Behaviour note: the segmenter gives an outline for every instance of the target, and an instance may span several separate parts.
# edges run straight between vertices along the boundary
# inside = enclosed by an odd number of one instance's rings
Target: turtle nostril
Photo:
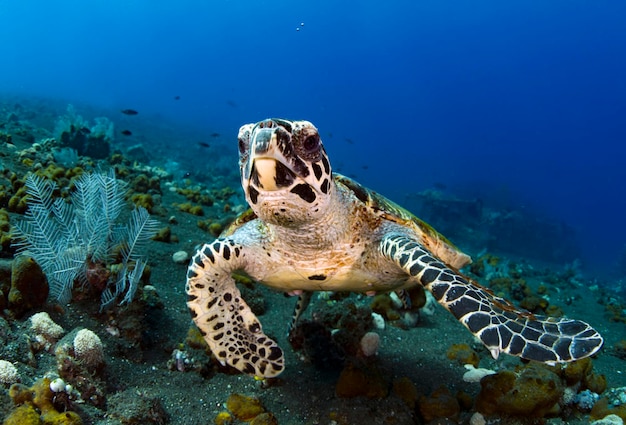
[[[238,146],[240,154],[241,154],[245,153],[248,149],[247,142],[246,144],[241,138],[238,143]]]

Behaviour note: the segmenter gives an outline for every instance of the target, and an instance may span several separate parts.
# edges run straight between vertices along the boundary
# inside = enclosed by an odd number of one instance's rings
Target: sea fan
[[[124,200],[125,188],[112,171],[107,174],[85,173],[75,182],[76,186],[69,203],[60,198],[53,199],[56,184],[33,174],[26,176],[26,187],[29,198],[25,219],[16,224],[16,232],[18,251],[27,253],[41,266],[49,281],[51,297],[65,304],[70,300],[73,287],[76,282],[86,285],[88,281],[87,271],[89,266],[95,264],[109,264],[113,258],[112,251],[115,246],[122,244],[122,263],[115,282],[105,282],[101,298],[102,309],[109,306],[119,297],[123,297],[120,303],[126,303],[132,300],[146,263],[141,253],[145,244],[156,232],[157,222],[151,219],[147,211],[140,207],[132,211],[130,222],[125,227],[116,222],[125,204]]]

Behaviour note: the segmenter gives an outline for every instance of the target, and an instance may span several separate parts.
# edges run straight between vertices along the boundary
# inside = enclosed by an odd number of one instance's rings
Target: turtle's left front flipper
[[[400,234],[386,236],[381,242],[380,248],[383,255],[392,260],[433,294],[436,300],[448,310],[477,337],[481,340],[495,359],[502,352],[526,359],[549,363],[554,362],[568,362],[593,355],[601,348],[603,341],[601,335],[585,322],[563,318],[542,317],[519,311],[507,301],[494,295],[492,292],[447,266],[437,259],[416,240]]]

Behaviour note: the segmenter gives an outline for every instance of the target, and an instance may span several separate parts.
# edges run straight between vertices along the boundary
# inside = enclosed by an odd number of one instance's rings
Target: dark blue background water
[[[620,1],[358,1],[154,1],[42,1],[0,2],[0,92],[59,97],[113,108],[132,107],[144,113],[158,113],[191,126],[235,135],[240,124],[274,116],[312,120],[321,130],[328,150],[343,172],[356,174],[360,181],[398,200],[437,183],[495,199],[515,209],[532,209],[575,225],[582,242],[587,266],[612,269],[626,240],[626,167],[626,2]]]

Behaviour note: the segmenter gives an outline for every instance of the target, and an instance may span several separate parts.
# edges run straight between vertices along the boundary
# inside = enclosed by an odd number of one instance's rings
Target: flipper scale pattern
[[[551,363],[568,362],[593,355],[601,348],[604,339],[589,324],[577,320],[539,316],[518,310],[507,301],[494,295],[490,290],[433,258],[432,254],[410,237],[400,234],[388,235],[381,243],[381,252],[421,282],[434,296],[436,300],[448,310],[477,337],[481,340],[495,359],[502,352],[529,360]]]

